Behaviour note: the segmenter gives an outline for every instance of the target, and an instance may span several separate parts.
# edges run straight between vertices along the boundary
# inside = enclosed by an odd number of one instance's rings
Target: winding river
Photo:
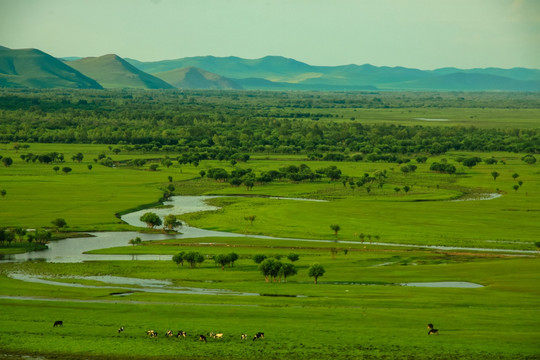
[[[93,237],[77,238],[70,238],[49,243],[47,250],[5,256],[1,261],[17,261],[38,260],[52,262],[79,262],[97,260],[171,260],[171,255],[108,255],[86,254],[88,251],[129,245],[129,240],[139,236],[144,241],[172,239],[211,237],[242,237],[247,235],[234,233],[200,229],[184,224],[181,234],[149,234],[132,231],[128,232],[94,232],[89,234]],[[217,210],[218,208],[207,204],[206,200],[219,196],[175,196],[167,203],[168,207],[150,210],[162,217],[171,214],[179,215],[192,212]],[[372,242],[346,241],[337,241],[342,244],[356,244],[428,248],[434,249],[449,250],[489,251],[493,252],[526,254],[536,252],[531,250],[518,250],[459,247],[450,247],[419,245]],[[150,209],[146,209],[121,216],[122,220],[131,225],[138,227],[146,227],[144,223],[139,220],[140,216]],[[256,235],[248,235],[252,237],[268,239],[289,240],[312,242],[335,242],[335,240],[321,240],[284,238]],[[278,201],[314,201],[307,199],[290,198],[286,200],[282,198],[274,198]]]

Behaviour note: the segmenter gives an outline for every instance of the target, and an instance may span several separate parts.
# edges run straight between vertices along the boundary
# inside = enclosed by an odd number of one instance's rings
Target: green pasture
[[[211,200],[223,208],[219,211],[183,215],[182,219],[194,226],[216,230],[283,237],[318,239],[359,240],[360,234],[378,237],[377,242],[509,248],[532,250],[540,237],[538,222],[540,186],[538,165],[528,165],[520,160],[522,154],[502,153],[469,153],[457,152],[429,158],[426,164],[415,164],[419,167],[414,173],[402,174],[399,164],[391,163],[309,161],[301,156],[258,155],[248,162],[232,166],[229,162],[204,160],[198,166],[173,164],[169,169],[161,165],[157,171],[150,171],[149,164],[160,162],[164,154],[122,153],[114,155],[106,145],[73,145],[33,144],[26,150],[37,154],[55,151],[63,153],[67,161],[57,166],[70,166],[73,170],[67,175],[53,170],[53,164],[26,163],[18,157],[22,151],[16,152],[10,144],[3,144],[0,153],[14,159],[13,165],[0,168],[0,189],[6,189],[6,197],[1,199],[0,222],[2,226],[20,226],[28,228],[51,227],[51,220],[64,217],[70,230],[116,230],[129,229],[114,215],[148,204],[156,203],[169,184],[168,176],[172,176],[176,195],[197,195],[204,194],[296,197],[323,200],[319,202],[280,200],[255,197],[228,197]],[[352,189],[341,181],[319,181],[298,183],[279,181],[263,185],[257,184],[250,190],[242,186],[236,187],[199,176],[199,171],[221,166],[230,172],[235,168],[250,168],[256,173],[306,163],[313,171],[334,165],[346,176],[358,179],[366,173],[387,172],[383,188],[373,185],[368,193],[365,186]],[[93,161],[101,152],[119,161],[140,158],[149,160],[145,166],[137,168],[121,165],[110,169]],[[470,169],[457,162],[457,158],[466,156],[492,157],[505,162],[492,165],[481,163]],[[458,171],[456,175],[439,174],[428,169],[433,161],[454,163]],[[497,193],[501,196],[493,200],[475,201],[476,197]],[[77,152],[83,152],[84,158],[80,164],[69,159]],[[330,228],[330,224],[338,224],[341,229],[336,237]],[[244,219],[255,214],[256,220],[251,224]],[[495,181],[491,175],[494,170],[501,174]],[[519,181],[523,182],[517,191],[512,188]],[[513,173],[520,174],[517,179],[512,178]],[[406,193],[403,189],[406,185],[411,189]],[[179,154],[169,154],[173,160]]]
[[[538,283],[540,266],[537,256],[510,256],[475,253],[392,249],[339,244],[333,255],[330,249],[331,243],[309,243],[293,241],[272,241],[249,238],[210,238],[147,243],[141,246],[114,249],[109,252],[127,252],[172,254],[180,250],[195,250],[209,256],[234,251],[241,257],[233,266],[222,270],[209,259],[197,267],[179,266],[170,261],[124,261],[90,262],[81,264],[32,262],[0,264],[0,304],[9,311],[0,313],[0,348],[4,353],[64,358],[75,357],[133,359],[145,358],[290,359],[410,359],[452,358],[457,359],[531,359],[540,356],[538,321],[540,310]],[[170,288],[187,287],[265,294],[273,296],[245,296],[153,293],[136,291],[122,298],[112,294],[132,291],[121,285],[110,285],[107,281],[85,280],[85,276],[107,275],[172,281]],[[251,258],[254,254],[285,255],[291,252],[299,253],[298,274],[281,283],[266,282]],[[485,286],[481,288],[427,288],[398,286],[401,282],[467,281]],[[10,273],[34,274],[55,281],[57,285],[31,283],[9,278]],[[307,274],[307,268],[314,262],[320,262],[327,271],[316,286]],[[151,340],[144,333],[151,328],[163,335],[167,330],[188,332],[186,339],[160,337]],[[428,337],[426,323],[434,323],[440,335]],[[211,339],[207,334],[211,332],[224,332],[224,340]],[[252,342],[253,333],[265,332],[265,339]],[[63,283],[96,286],[92,288],[67,287]],[[208,343],[197,341],[199,333],[208,336]],[[55,320],[62,320],[65,326],[52,328]],[[239,339],[243,332],[251,336],[246,342]],[[126,331],[117,333],[119,326],[124,326]]]

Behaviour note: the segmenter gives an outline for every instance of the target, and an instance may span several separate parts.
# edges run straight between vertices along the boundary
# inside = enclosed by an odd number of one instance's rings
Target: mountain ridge
[[[223,57],[202,56],[147,62],[126,58],[113,54],[85,58],[73,57],[58,59],[37,49],[27,49],[13,50],[0,45],[0,87],[55,88],[87,88],[192,89],[305,90],[337,91],[360,90],[408,91],[540,91],[540,70],[518,67],[507,69],[491,67],[486,68],[464,69],[449,67],[432,70],[423,70],[399,66],[395,67],[351,64],[336,66],[315,66],[290,58],[279,56],[267,56],[256,59],[246,59],[234,56]]]

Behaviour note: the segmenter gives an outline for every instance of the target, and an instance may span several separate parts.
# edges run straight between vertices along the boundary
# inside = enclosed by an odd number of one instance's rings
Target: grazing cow
[[[185,331],[180,330],[179,332],[178,330],[177,336],[178,338],[182,336],[185,338],[186,338],[186,334],[187,335]]]
[[[150,338],[156,338],[158,337],[158,333],[153,330],[149,330],[145,333],[147,333],[147,336],[148,334]]]
[[[217,339],[222,339],[224,334],[222,333],[218,333],[214,335],[214,338]]]
[[[202,341],[207,342],[206,336],[202,335],[199,335],[199,341]]]
[[[427,328],[429,329],[428,334],[428,335],[432,335],[433,334],[438,335],[438,329],[436,329],[432,326],[434,325],[430,323],[431,324],[428,324]]]
[[[169,329],[166,333],[167,338],[168,337],[172,337],[173,336],[173,332],[170,330]]]
[[[62,326],[63,326],[63,321],[55,321],[53,325],[53,327]]]
[[[248,336],[247,334],[241,334],[241,340],[246,340]]]
[[[260,332],[259,332],[255,334],[253,338],[253,341],[264,338],[264,333]]]

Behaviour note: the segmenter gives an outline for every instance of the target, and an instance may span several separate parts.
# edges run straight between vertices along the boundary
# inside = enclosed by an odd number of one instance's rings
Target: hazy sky
[[[56,57],[77,56],[99,56],[111,53],[144,61],[151,61],[203,55],[234,56],[253,59],[269,55],[280,55],[315,65],[373,64],[379,66],[401,66],[428,69],[450,66],[462,68],[487,67],[523,67],[540,68],[540,0],[0,0],[0,45],[15,49],[22,48],[38,48]]]

